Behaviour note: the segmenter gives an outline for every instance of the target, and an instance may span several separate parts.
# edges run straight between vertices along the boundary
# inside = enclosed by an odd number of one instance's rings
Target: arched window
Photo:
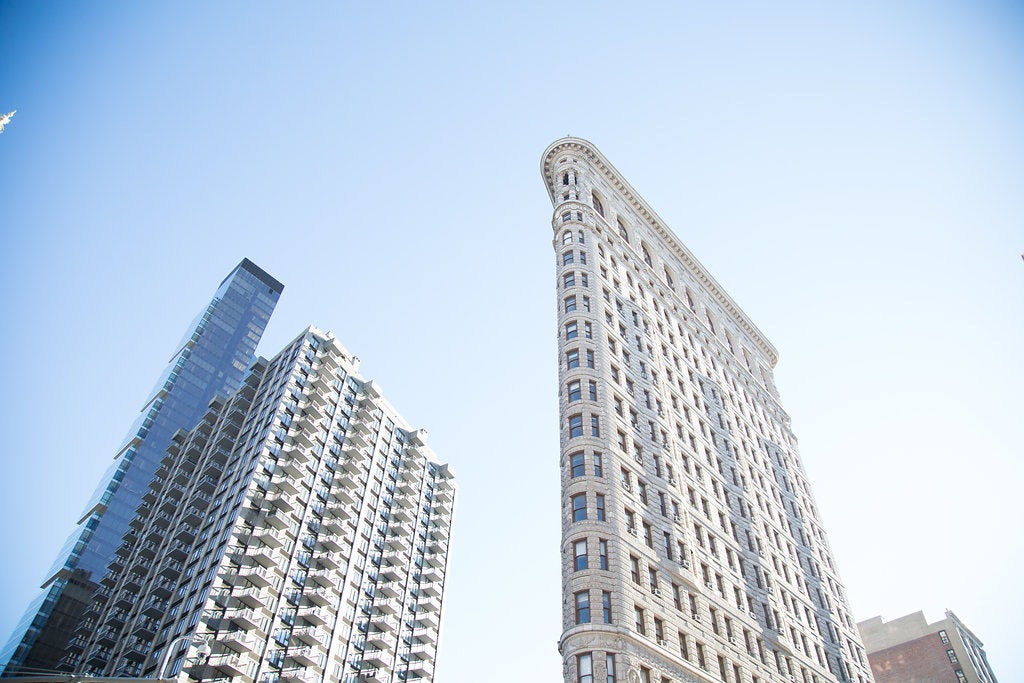
[[[567,172],[563,174],[563,178],[562,179],[563,185],[569,185],[569,173]]]
[[[646,246],[642,244],[642,253],[643,259],[648,266],[652,266],[652,260],[648,250]]]
[[[622,239],[628,244],[629,242],[629,237],[626,229],[621,219],[617,219],[617,223],[618,231]]]
[[[571,244],[573,239],[573,236],[571,231],[568,230],[563,233],[562,238],[562,242],[563,246]]]
[[[592,202],[593,206],[596,211],[600,216],[604,217],[604,212],[603,205],[596,193],[592,193]]]
[[[674,289],[674,282],[670,270],[665,266],[664,271],[665,281],[670,288]]]

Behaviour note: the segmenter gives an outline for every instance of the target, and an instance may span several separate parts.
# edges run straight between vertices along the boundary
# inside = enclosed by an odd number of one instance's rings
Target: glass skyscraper
[[[74,530],[55,560],[42,585],[42,591],[31,604],[0,655],[0,667],[5,677],[21,672],[58,669],[66,647],[118,547],[171,442],[172,437],[179,429],[189,430],[202,418],[215,395],[229,395],[240,387],[255,350],[284,286],[246,258],[222,282],[212,299],[191,324],[159,378]]]

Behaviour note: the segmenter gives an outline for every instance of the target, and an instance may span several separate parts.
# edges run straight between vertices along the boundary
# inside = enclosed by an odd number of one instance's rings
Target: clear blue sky
[[[560,681],[560,603],[554,275],[548,198],[537,170],[542,149],[566,133],[594,141],[708,268],[781,351],[777,376],[857,619],[954,609],[984,642],[1000,680],[1024,680],[1019,648],[1024,474],[1021,440],[1024,375],[1024,228],[1024,15],[1017,3],[992,1],[709,3],[480,3],[58,2],[0,1],[0,111],[19,110],[0,138],[0,284],[4,289],[0,407],[8,423],[2,449],[0,639],[6,639],[185,327],[230,268],[246,255],[287,285],[260,352],[271,355],[310,322],[335,332],[413,425],[428,427],[436,453],[455,467],[461,485],[438,683]]]

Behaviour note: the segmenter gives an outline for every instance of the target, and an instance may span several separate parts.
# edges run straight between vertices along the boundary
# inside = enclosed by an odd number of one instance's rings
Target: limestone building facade
[[[790,426],[772,377],[778,353],[745,313],[595,146],[579,138],[563,138],[546,149],[540,169],[554,208],[552,230],[556,264],[558,354],[561,429],[563,633],[559,644],[566,683],[775,682],[871,681],[871,673]]]
[[[171,678],[181,680],[281,683],[433,681],[455,494],[454,476],[425,443],[426,433],[407,424],[372,381],[358,375],[359,362],[331,334],[310,327],[270,360],[257,360],[237,393],[215,399],[198,425],[190,431],[179,431],[157,470],[67,654],[66,667],[90,675]]]

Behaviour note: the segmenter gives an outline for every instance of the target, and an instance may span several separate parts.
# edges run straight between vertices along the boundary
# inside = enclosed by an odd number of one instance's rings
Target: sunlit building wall
[[[552,222],[556,266],[558,355],[561,430],[563,631],[559,645],[566,683],[699,681],[728,683],[871,681],[871,673],[785,411],[772,380],[777,351],[720,285],[600,152],[587,141],[567,137],[552,144],[542,156],[542,174],[555,210]]]
[[[455,490],[452,470],[438,462],[425,441],[426,431],[411,428],[382,395],[378,386],[358,375],[359,362],[330,334],[310,327],[270,361],[256,362],[241,389],[228,399],[216,399],[197,428],[177,435],[141,503],[71,651],[79,673],[264,683],[338,681],[432,681],[439,636]]]
[[[981,640],[951,611],[947,610],[944,619],[929,624],[921,611],[885,622],[878,616],[858,623],[859,628],[876,683],[996,683],[996,677],[989,663]]]

